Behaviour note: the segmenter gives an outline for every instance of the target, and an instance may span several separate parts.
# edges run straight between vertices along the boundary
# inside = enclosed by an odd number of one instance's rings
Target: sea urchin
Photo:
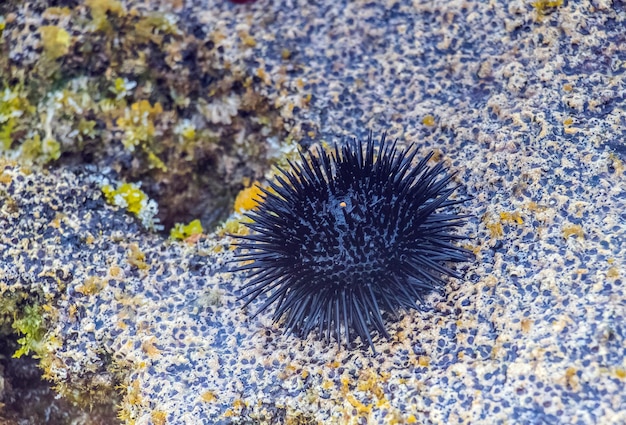
[[[304,337],[316,328],[328,341],[332,333],[338,342],[343,334],[349,346],[355,333],[374,350],[371,330],[389,338],[384,325],[382,311],[393,314],[397,308],[418,308],[417,301],[423,302],[422,296],[432,290],[441,290],[444,284],[442,275],[460,277],[444,263],[466,261],[470,252],[453,243],[466,237],[452,233],[453,229],[463,224],[465,216],[442,211],[465,200],[449,199],[455,188],[449,188],[451,177],[439,163],[431,167],[427,164],[433,153],[415,163],[417,149],[397,150],[396,143],[388,144],[383,134],[376,152],[371,132],[366,143],[354,140],[328,153],[321,149],[301,155],[301,164],[289,163],[293,170],[278,169],[280,173],[267,189],[262,189],[261,202],[255,210],[246,214],[253,222],[245,224],[255,233],[240,237],[238,247],[246,251],[237,254],[236,261],[246,261],[236,270],[251,270],[250,281],[243,288],[246,305],[262,294],[265,298],[257,314],[274,304],[273,320],[277,321],[284,316],[286,329]]]

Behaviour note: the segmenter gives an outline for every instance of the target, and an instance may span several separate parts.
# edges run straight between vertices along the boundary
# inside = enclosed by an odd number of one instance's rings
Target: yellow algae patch
[[[125,207],[128,211],[137,215],[144,206],[148,196],[140,189],[138,185],[131,183],[123,183],[119,188],[114,189],[109,185],[102,186],[102,191],[105,196],[105,198],[109,204]]]
[[[199,219],[195,219],[185,226],[183,223],[176,223],[174,227],[170,230],[170,238],[177,240],[185,240],[191,237],[191,236],[200,235],[203,233],[203,228],[201,223]]]

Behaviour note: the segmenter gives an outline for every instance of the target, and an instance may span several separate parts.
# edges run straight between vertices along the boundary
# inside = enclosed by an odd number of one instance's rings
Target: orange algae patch
[[[263,192],[257,181],[253,185],[240,191],[235,201],[234,208],[235,211],[240,212],[250,210],[254,208],[258,205],[261,200],[260,196]]]
[[[426,126],[431,127],[435,125],[436,123],[435,119],[431,114],[427,115],[422,119],[422,124],[424,124]]]

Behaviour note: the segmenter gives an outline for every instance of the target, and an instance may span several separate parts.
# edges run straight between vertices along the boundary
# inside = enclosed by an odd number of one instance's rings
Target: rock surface
[[[625,146],[626,6],[622,1],[538,2],[300,1],[260,1],[245,6],[196,0],[184,3],[156,2],[153,7],[177,17],[181,31],[214,36],[226,60],[255,78],[256,92],[276,106],[289,129],[297,128],[301,144],[338,141],[343,137],[387,130],[403,144],[416,143],[423,154],[433,149],[453,172],[464,193],[473,197],[461,210],[474,216],[460,231],[470,233],[477,260],[463,267],[464,280],[449,282],[445,295],[430,295],[423,312],[407,312],[398,322],[389,321],[391,341],[377,340],[378,357],[361,347],[340,347],[310,338],[287,337],[266,313],[251,319],[258,302],[245,309],[237,298],[246,273],[228,273],[231,240],[218,232],[190,242],[174,242],[143,229],[134,217],[103,202],[100,171],[71,167],[30,169],[5,160],[0,176],[0,296],[27,294],[48,310],[44,372],[65,395],[79,389],[85,399],[105,400],[117,384],[121,396],[120,419],[131,424],[251,423],[626,423],[626,293],[626,185]]]

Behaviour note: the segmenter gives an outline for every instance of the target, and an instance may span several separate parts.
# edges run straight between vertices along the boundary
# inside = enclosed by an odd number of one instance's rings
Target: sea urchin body
[[[335,148],[329,153],[321,149],[301,156],[301,164],[290,163],[292,170],[279,169],[280,173],[263,193],[260,205],[247,215],[253,222],[245,224],[253,231],[237,245],[245,251],[237,255],[237,261],[247,262],[237,269],[251,270],[250,280],[243,288],[246,305],[259,296],[265,298],[257,314],[275,304],[273,318],[276,322],[284,316],[287,330],[304,336],[316,329],[329,340],[332,334],[338,342],[344,336],[349,345],[356,334],[374,350],[371,332],[376,331],[389,339],[383,320],[383,311],[393,314],[398,309],[416,308],[426,292],[443,289],[443,275],[459,277],[446,263],[466,261],[470,254],[454,242],[465,237],[454,233],[453,229],[463,224],[464,217],[444,211],[463,200],[449,199],[456,188],[449,186],[451,178],[440,163],[433,166],[427,165],[433,153],[418,161],[416,149],[399,150],[382,136],[377,151],[371,134],[365,144],[356,140]]]

